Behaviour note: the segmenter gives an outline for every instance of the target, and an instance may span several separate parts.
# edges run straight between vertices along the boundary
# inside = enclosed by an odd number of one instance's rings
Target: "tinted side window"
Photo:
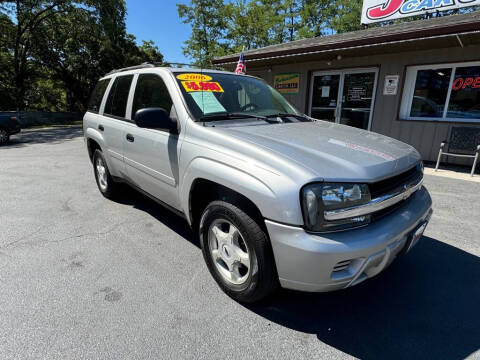
[[[126,76],[121,76],[116,78],[113,84],[106,102],[104,113],[124,118],[125,116],[128,99],[129,92],[133,76],[134,75],[128,75]]]
[[[110,79],[106,79],[98,82],[93,92],[89,101],[88,107],[88,111],[98,113],[98,112],[100,108],[103,97],[110,81]]]
[[[138,79],[133,103],[132,116],[134,116],[137,111],[144,108],[157,107],[163,108],[170,114],[173,103],[167,88],[163,80],[158,75],[152,74],[141,74]]]

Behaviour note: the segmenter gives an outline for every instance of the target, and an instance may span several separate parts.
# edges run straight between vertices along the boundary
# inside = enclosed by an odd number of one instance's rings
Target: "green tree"
[[[234,52],[240,52],[243,48],[248,49],[263,47],[271,44],[271,35],[269,30],[270,22],[269,13],[265,11],[264,6],[260,3],[243,0],[237,0],[227,4],[225,8],[225,16],[227,23],[227,30],[226,39],[230,42],[229,51]]]
[[[362,1],[358,0],[354,1],[350,0],[335,0],[325,10],[327,15],[326,20],[327,27],[338,33],[353,31],[358,30],[362,28],[361,21]]]
[[[142,45],[138,47],[139,53],[139,55],[141,62],[146,62],[159,64],[163,64],[164,62],[164,58],[159,49],[152,40],[148,41],[143,40]]]
[[[12,67],[13,75],[11,80],[13,93],[14,107],[18,110],[23,110],[25,107],[25,98],[28,88],[28,81],[34,74],[35,70],[30,66],[29,61],[33,44],[33,36],[42,22],[54,15],[63,13],[71,5],[71,1],[67,0],[41,1],[35,0],[2,0],[0,4],[0,10],[3,14],[15,19],[14,25],[15,29],[10,35],[12,37],[8,40],[11,46],[12,58]]]
[[[7,14],[0,14],[0,109],[8,109],[14,102],[14,86],[13,81],[14,77],[13,66],[13,42],[15,31],[15,25]]]
[[[184,43],[183,52],[187,57],[193,58],[198,65],[209,65],[214,57],[222,56],[228,52],[229,45],[225,40],[227,26],[225,18],[226,8],[223,0],[191,0],[190,5],[181,4],[177,4],[177,8],[179,16],[183,23],[190,24],[191,28],[191,37]]]
[[[12,103],[18,109],[59,109],[63,107],[71,111],[83,111],[88,101],[89,95],[98,78],[113,69],[138,64],[146,61],[153,62],[163,62],[163,56],[153,42],[149,41],[137,46],[135,37],[127,33],[125,23],[126,9],[125,0],[88,0],[71,3],[65,1],[55,7],[50,7],[53,2],[37,1],[34,11],[45,11],[38,19],[34,27],[26,23],[32,14],[24,14],[24,3],[20,4],[21,9],[17,9],[18,4],[8,1],[2,2],[0,22],[4,36],[0,38],[0,64],[6,64],[0,70],[0,93],[12,93],[11,99],[0,101],[0,108],[12,110]],[[21,37],[17,34],[19,30],[26,29]],[[17,15],[22,25],[14,23]],[[62,101],[54,101],[55,95]]]
[[[332,3],[328,0],[302,0],[301,2],[299,11],[300,23],[297,34],[297,38],[309,38],[323,35],[325,30],[328,19],[328,13]]]

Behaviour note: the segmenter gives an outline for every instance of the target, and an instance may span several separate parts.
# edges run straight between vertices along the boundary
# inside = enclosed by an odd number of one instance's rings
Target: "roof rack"
[[[202,69],[207,70],[222,70],[224,69],[220,66],[215,66],[215,65],[207,67],[203,67],[195,64],[179,63],[172,63],[168,62],[160,63],[150,63],[146,62],[139,65],[112,70],[112,71],[105,75],[106,76],[121,72],[125,72],[126,71],[146,68],[163,67],[179,66],[182,67],[186,66],[186,67]]]
[[[139,65],[129,67],[118,69],[113,70],[107,74],[105,75],[110,75],[115,73],[122,72],[126,71],[139,69],[146,68],[152,68],[156,65],[149,63],[146,62]]]

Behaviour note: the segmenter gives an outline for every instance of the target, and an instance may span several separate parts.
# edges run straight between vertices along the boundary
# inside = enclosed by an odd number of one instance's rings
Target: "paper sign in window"
[[[203,112],[205,114],[217,113],[226,112],[226,110],[216,97],[213,92],[192,92],[190,94],[196,103]]]
[[[330,86],[322,86],[322,90],[321,94],[322,94],[321,96],[325,98],[328,98],[330,95]]]

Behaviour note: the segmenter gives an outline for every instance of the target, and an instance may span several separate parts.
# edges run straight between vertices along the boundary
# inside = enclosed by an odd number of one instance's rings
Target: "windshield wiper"
[[[233,119],[248,118],[256,119],[269,122],[274,122],[276,123],[278,121],[273,121],[267,117],[258,115],[254,115],[238,113],[223,113],[221,114],[207,115],[200,117],[200,121],[206,122],[211,121],[217,121]]]
[[[275,117],[280,118],[289,117],[293,117],[297,119],[301,119],[303,120],[308,119],[304,116],[295,114],[283,113],[280,113],[276,114],[268,115],[267,118],[273,118]]]

